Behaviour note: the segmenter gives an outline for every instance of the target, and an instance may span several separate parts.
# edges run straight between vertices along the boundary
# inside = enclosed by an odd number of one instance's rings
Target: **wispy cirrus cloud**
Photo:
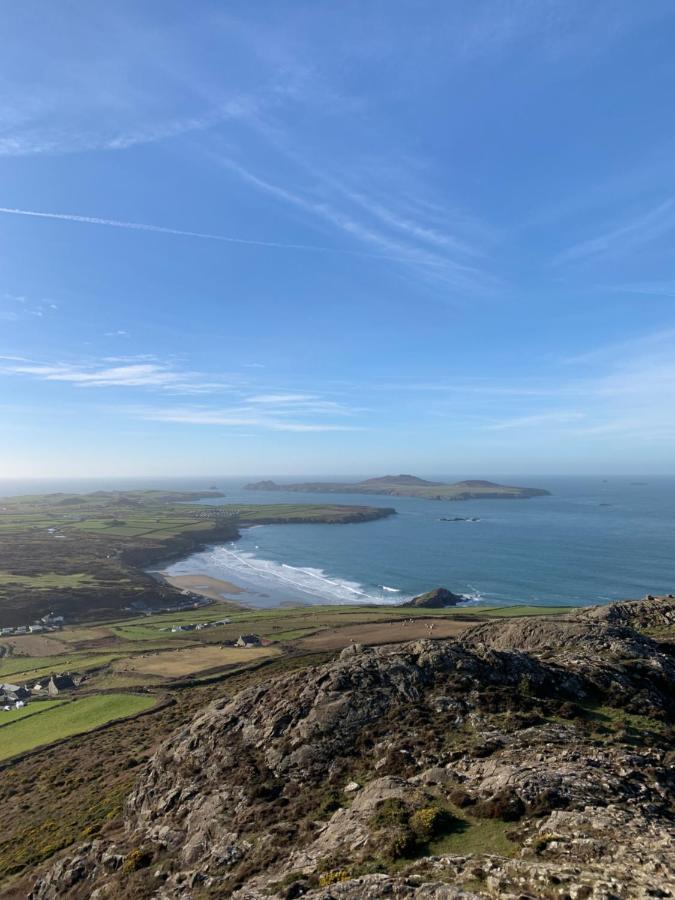
[[[493,291],[499,282],[491,273],[465,258],[481,255],[480,251],[460,239],[443,233],[429,224],[422,223],[382,205],[376,198],[367,196],[364,192],[344,187],[333,177],[301,161],[296,153],[286,153],[305,175],[302,184],[287,184],[252,170],[231,157],[213,153],[208,155],[244,182],[334,228],[369,248],[369,253],[414,269],[417,273],[457,288],[473,291]]]
[[[191,370],[175,367],[147,358],[112,357],[103,361],[108,365],[36,362],[22,357],[0,356],[0,375],[68,384],[75,389],[130,390],[157,392],[164,397],[183,395],[209,395],[209,401],[195,405],[158,405],[138,407],[118,406],[119,411],[136,419],[190,426],[219,426],[227,428],[253,428],[259,430],[298,433],[357,431],[364,429],[360,424],[345,423],[345,417],[356,417],[363,409],[349,406],[316,392],[290,391],[268,391],[256,393],[246,389],[246,380],[227,379]],[[222,395],[230,397],[230,404],[222,406]],[[343,421],[330,421],[334,416]]]
[[[107,131],[100,129],[95,131],[62,129],[56,126],[28,129],[19,133],[0,135],[0,157],[8,157],[71,153],[95,150],[124,150],[134,147],[209,129],[230,119],[245,118],[248,114],[247,104],[240,99],[227,102],[219,107],[199,115],[180,117],[141,126]]]
[[[202,373],[177,370],[157,362],[131,362],[121,365],[106,366],[81,364],[57,363],[51,364],[0,357],[0,374],[27,377],[50,382],[61,382],[84,388],[113,388],[118,387],[158,389],[181,393],[202,393],[225,389],[229,386],[223,382],[212,380]]]
[[[262,413],[245,406],[222,409],[191,407],[151,409],[138,410],[134,415],[138,418],[150,421],[170,423],[182,425],[199,425],[229,427],[253,427],[268,431],[303,433],[338,432],[364,431],[363,427],[325,422],[293,421],[280,417],[278,413]]]
[[[564,425],[578,421],[585,418],[585,413],[573,410],[557,410],[540,413],[536,413],[524,416],[520,416],[496,422],[485,426],[488,430],[497,431],[511,429],[519,429],[536,428],[541,426]]]
[[[302,404],[319,399],[315,394],[301,393],[272,393],[268,394],[257,394],[247,398],[249,403],[261,404],[266,405],[271,404],[275,405],[282,404],[287,405],[291,404],[293,405]]]
[[[659,358],[665,354],[666,358],[672,358],[672,354],[675,344],[675,327],[668,327],[620,341],[610,342],[564,358],[561,362],[566,365],[573,365],[598,363],[615,368],[624,368],[635,365],[636,359],[642,363]]]
[[[395,403],[398,416],[414,415],[421,407],[435,423],[444,422],[461,434],[472,434],[477,438],[522,441],[526,438],[539,441],[600,439],[613,434],[648,443],[652,437],[675,435],[675,328],[665,328],[626,340],[599,345],[571,356],[548,359],[527,376],[502,373],[497,377],[456,378],[382,377],[367,386],[377,408]]]
[[[12,215],[54,220],[148,232],[253,246],[284,249],[315,251],[333,253],[353,253],[354,251],[324,246],[298,244],[243,238],[239,237],[179,229],[151,224],[68,213],[60,213],[5,207],[0,207],[0,214]]]
[[[554,261],[558,265],[571,262],[589,260],[593,258],[615,254],[623,253],[656,240],[675,229],[675,197],[669,197],[658,205],[637,216],[627,219],[592,238],[571,245],[558,254]]]
[[[256,408],[275,409],[278,415],[295,414],[299,411],[306,413],[328,413],[338,415],[352,415],[356,412],[362,412],[362,408],[347,407],[342,403],[319,394],[301,393],[268,393],[246,396],[244,402],[252,405]]]

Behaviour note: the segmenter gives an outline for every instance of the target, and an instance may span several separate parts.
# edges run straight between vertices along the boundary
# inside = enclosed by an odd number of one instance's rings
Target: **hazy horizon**
[[[69,476],[11,477],[0,477],[0,491],[14,484],[43,487],[53,490],[81,486],[84,492],[111,487],[128,490],[170,486],[191,486],[201,489],[214,488],[218,489],[239,486],[261,479],[278,480],[281,488],[287,483],[306,481],[355,483],[362,480],[383,475],[402,474],[397,471],[343,473],[327,472],[304,472],[285,474],[281,473],[255,472],[244,474],[182,474],[166,475],[150,474]],[[654,479],[666,481],[675,479],[674,473],[617,472],[553,473],[538,472],[462,472],[458,473],[414,472],[419,478],[451,483],[468,480],[482,479],[528,487],[547,487],[555,487],[555,481],[568,482],[617,482],[626,481],[636,483],[635,479]],[[261,496],[254,493],[250,496],[252,502]],[[370,495],[374,497],[387,495]]]
[[[503,473],[654,476],[672,472],[675,455],[675,215],[672,98],[675,7],[661,0],[639,5],[626,0],[466,3],[233,3],[91,4],[37,0],[5,8],[0,103],[0,478],[206,477],[218,471],[281,477],[458,471],[473,479]]]

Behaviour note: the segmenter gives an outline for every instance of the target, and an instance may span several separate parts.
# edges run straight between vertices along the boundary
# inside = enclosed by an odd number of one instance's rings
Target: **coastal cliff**
[[[125,834],[116,840],[93,839],[53,865],[35,884],[31,899],[134,897],[164,898],[231,897],[237,900],[371,898],[608,898],[669,897],[675,892],[673,837],[672,723],[675,712],[675,662],[668,647],[632,628],[632,613],[615,603],[625,621],[620,626],[585,611],[562,619],[516,619],[477,625],[454,640],[413,642],[374,649],[353,645],[327,664],[260,684],[216,702],[159,748],[141,774],[126,804]],[[669,622],[675,600],[650,600],[653,621]]]

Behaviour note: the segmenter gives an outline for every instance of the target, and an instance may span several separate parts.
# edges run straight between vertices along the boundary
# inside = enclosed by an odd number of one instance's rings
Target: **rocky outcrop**
[[[625,601],[606,605],[590,607],[580,611],[580,616],[587,619],[624,625],[640,629],[662,629],[675,627],[675,597],[671,594],[666,596],[648,596],[641,600]]]
[[[522,619],[476,626],[454,641],[424,641],[374,649],[352,645],[331,663],[247,689],[232,699],[221,699],[163,745],[148,764],[126,804],[126,837],[114,842],[94,841],[54,865],[35,885],[32,900],[131,897],[183,898],[230,897],[240,900],[310,897],[316,900],[387,897],[398,898],[622,898],[675,896],[675,863],[671,811],[675,796],[668,728],[673,712],[675,661],[653,641],[626,627],[582,617],[572,620]]]
[[[455,594],[441,586],[424,594],[416,597],[409,601],[402,603],[401,606],[406,607],[431,608],[441,608],[455,606],[468,599],[464,596]]]

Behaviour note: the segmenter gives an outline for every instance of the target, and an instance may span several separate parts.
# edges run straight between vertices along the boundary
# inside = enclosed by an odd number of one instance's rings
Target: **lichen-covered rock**
[[[659,597],[649,597],[642,600],[626,601],[606,605],[589,607],[578,612],[580,616],[586,619],[630,626],[634,628],[651,629],[673,628],[675,624],[675,596],[668,595]]]
[[[675,691],[675,663],[657,644],[627,627],[580,617],[566,620],[522,619],[477,626],[455,641],[425,641],[376,649],[349,647],[333,662],[257,686],[214,704],[164,744],[145,768],[126,804],[126,837],[115,846],[95,841],[55,865],[36,882],[32,900],[134,896],[173,900],[203,897],[264,898],[440,898],[485,897],[589,898],[675,897],[673,845],[670,817],[675,795],[667,732]]]

